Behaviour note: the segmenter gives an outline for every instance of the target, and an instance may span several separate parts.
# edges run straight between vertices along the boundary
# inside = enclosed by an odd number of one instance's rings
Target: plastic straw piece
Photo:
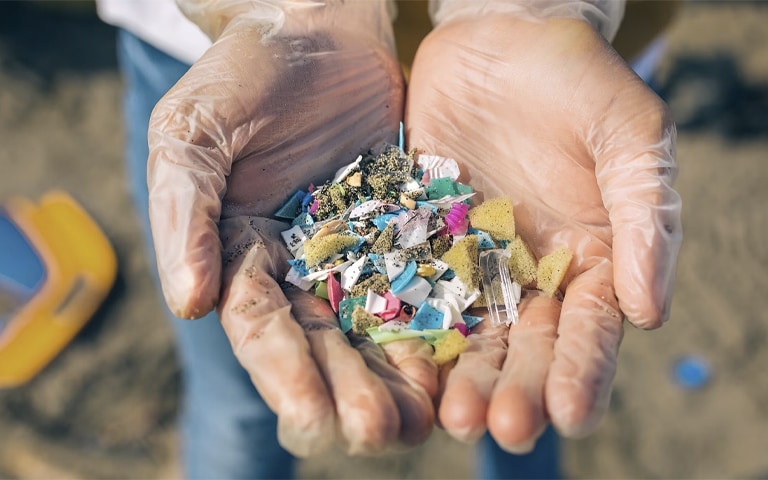
[[[508,326],[518,324],[518,314],[513,285],[508,266],[509,253],[502,249],[482,250],[479,255],[479,262],[482,275],[483,290],[488,308],[491,325],[498,326],[503,324]]]

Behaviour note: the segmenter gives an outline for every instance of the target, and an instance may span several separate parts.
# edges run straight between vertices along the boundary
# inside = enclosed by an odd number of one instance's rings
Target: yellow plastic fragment
[[[507,250],[510,254],[508,265],[512,279],[524,287],[532,285],[536,281],[537,275],[538,263],[533,253],[525,241],[517,234],[514,240],[507,246]]]
[[[439,366],[446,364],[456,358],[469,347],[470,342],[459,330],[452,329],[434,344],[434,352],[432,357],[434,362]]]
[[[513,205],[511,199],[504,197],[500,197],[491,200],[487,200],[480,205],[469,210],[468,214],[470,225],[474,228],[487,232],[496,240],[505,240],[510,241],[515,239],[515,227],[513,211]]]
[[[561,247],[540,259],[537,271],[537,288],[541,290],[551,297],[558,289],[566,273],[573,256],[573,253],[566,247]]]
[[[446,262],[464,284],[471,288],[478,289],[480,282],[478,239],[477,235],[467,235],[459,241],[454,244],[440,259]]]

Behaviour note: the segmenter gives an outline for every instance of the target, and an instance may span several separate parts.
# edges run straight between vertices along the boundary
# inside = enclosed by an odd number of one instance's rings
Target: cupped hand
[[[196,318],[216,307],[233,350],[269,406],[278,416],[278,439],[289,451],[301,456],[320,452],[337,442],[349,453],[362,454],[421,443],[431,431],[434,415],[430,395],[437,391],[436,372],[428,350],[415,342],[382,351],[359,338],[347,338],[339,329],[333,311],[312,294],[284,284],[288,254],[278,233],[289,226],[265,219],[297,190],[332,177],[334,172],[366,149],[396,139],[403,108],[403,83],[399,66],[393,55],[392,32],[380,1],[348,5],[331,1],[328,6],[290,3],[272,30],[236,9],[227,11],[207,28],[216,42],[154,108],[149,131],[150,153],[148,175],[151,220],[162,287],[170,309],[181,318]]]
[[[488,429],[503,448],[515,452],[529,451],[550,419],[560,433],[571,438],[593,432],[607,407],[625,318],[642,329],[658,328],[668,317],[677,252],[681,241],[680,200],[672,186],[677,170],[674,158],[675,128],[664,103],[639,79],[596,31],[585,21],[565,18],[537,20],[501,13],[456,19],[437,27],[423,42],[415,58],[407,95],[405,122],[408,146],[458,160],[464,180],[487,198],[506,196],[513,198],[517,231],[540,257],[563,245],[575,252],[563,286],[563,300],[533,295],[520,304],[520,324],[510,327],[487,327],[469,337],[473,343],[453,367],[442,371],[438,420],[455,437],[472,442]]]

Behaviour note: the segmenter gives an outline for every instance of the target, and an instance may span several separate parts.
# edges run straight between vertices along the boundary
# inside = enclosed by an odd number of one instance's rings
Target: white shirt
[[[211,44],[210,40],[195,24],[188,20],[178,8],[174,0],[96,0],[98,16],[106,23],[126,30],[162,51],[186,63],[193,64]]]

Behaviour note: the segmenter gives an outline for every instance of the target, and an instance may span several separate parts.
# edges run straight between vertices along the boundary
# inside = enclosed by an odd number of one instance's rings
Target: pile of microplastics
[[[274,216],[292,222],[292,227],[281,234],[293,257],[286,281],[329,301],[343,331],[367,335],[377,344],[420,336],[435,347],[434,359],[439,365],[454,358],[470,344],[465,338],[483,318],[464,313],[472,305],[485,304],[480,292],[483,284],[490,285],[487,273],[480,270],[479,252],[486,250],[500,251],[515,237],[511,200],[484,202],[473,219],[470,210],[470,199],[474,194],[471,187],[458,182],[459,168],[454,160],[443,157],[404,152],[401,148],[389,145],[379,154],[368,152],[337,172],[333,179],[320,186],[310,185],[306,191],[297,191]],[[515,300],[511,302],[512,309],[519,302],[520,288],[517,284]],[[487,225],[486,231],[471,223]]]

